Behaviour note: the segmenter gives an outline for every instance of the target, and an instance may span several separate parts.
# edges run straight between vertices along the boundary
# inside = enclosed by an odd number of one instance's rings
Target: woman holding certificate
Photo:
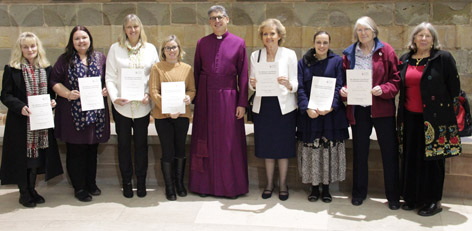
[[[249,87],[256,93],[253,106],[254,117],[255,153],[256,157],[263,158],[265,162],[267,180],[267,184],[262,194],[262,198],[266,199],[270,198],[275,187],[273,179],[276,161],[279,169],[279,200],[287,200],[289,196],[288,187],[286,181],[289,159],[295,157],[296,107],[297,109],[296,94],[298,85],[297,76],[297,58],[294,51],[280,46],[283,44],[286,34],[285,28],[278,19],[267,19],[260,25],[258,30],[261,39],[264,45],[263,49],[253,52],[250,59],[250,76]]]
[[[408,46],[409,52],[401,56],[399,68],[402,81],[401,84],[397,122],[402,158],[402,194],[405,201],[401,208],[405,210],[413,210],[420,207],[418,214],[422,216],[432,216],[442,211],[441,204],[445,173],[445,158],[460,155],[462,149],[458,129],[455,110],[459,109],[460,80],[454,58],[449,52],[441,50],[436,29],[429,23],[423,22],[414,28],[410,37]]]
[[[66,160],[67,170],[72,184],[74,188],[75,196],[79,201],[86,202],[91,201],[93,196],[97,196],[101,194],[101,190],[96,186],[96,179],[98,144],[107,142],[110,136],[108,104],[106,102],[107,91],[104,86],[106,57],[100,52],[94,50],[93,43],[93,39],[87,28],[83,26],[77,26],[72,29],[66,49],[65,53],[59,57],[54,66],[49,84],[58,95],[57,102],[57,107],[55,115],[55,123],[56,127],[55,136],[65,142],[67,150],[66,155]],[[83,106],[87,103],[83,101],[87,96],[78,90],[81,86],[81,80],[90,80],[97,77],[98,90],[103,97],[96,97],[103,102],[104,108],[93,110],[84,110]]]
[[[106,83],[109,95],[113,105],[112,111],[118,138],[118,157],[123,186],[123,196],[127,198],[133,197],[133,193],[131,180],[133,175],[133,164],[131,152],[131,138],[133,133],[134,149],[134,170],[137,180],[137,193],[138,197],[142,197],[146,196],[146,179],[148,164],[148,147],[147,140],[150,112],[152,107],[149,96],[149,90],[148,83],[150,72],[152,65],[159,61],[158,55],[155,46],[147,42],[147,38],[141,21],[136,15],[130,14],[125,17],[120,35],[118,41],[111,46],[108,55],[106,67]]]
[[[162,42],[161,49],[161,55],[162,61],[153,65],[151,71],[149,85],[151,98],[155,104],[151,115],[155,118],[155,126],[158,134],[162,149],[161,168],[164,177],[165,185],[165,193],[168,200],[176,200],[176,188],[179,196],[184,197],[188,194],[184,186],[183,182],[186,158],[185,153],[185,144],[189,123],[189,119],[192,113],[189,106],[194,97],[196,92],[193,71],[190,65],[182,62],[184,52],[181,47],[178,38],[174,35],[170,35]],[[168,96],[174,98],[178,102],[169,102]],[[177,87],[172,87],[171,83],[175,83]]]
[[[367,197],[368,173],[368,159],[371,131],[375,127],[378,141],[382,156],[385,190],[389,208],[393,210],[399,209],[399,168],[398,151],[395,128],[395,97],[398,92],[400,80],[399,74],[397,69],[398,59],[392,47],[388,44],[379,40],[377,25],[370,17],[365,16],[358,19],[353,30],[356,42],[344,50],[343,66],[347,73],[347,84],[340,91],[341,97],[347,97],[348,104],[347,111],[347,117],[352,128],[353,142],[353,179],[352,204],[356,206],[360,206]],[[358,85],[364,83],[358,87],[349,87],[350,78]],[[367,92],[367,97],[358,97],[359,93]],[[350,70],[354,71],[360,75],[353,75]],[[358,89],[367,89],[362,92]]]
[[[297,122],[298,154],[298,164],[299,170],[303,183],[308,183],[312,185],[310,194],[308,200],[314,202],[320,198],[319,184],[323,185],[321,197],[322,201],[328,203],[332,201],[332,197],[329,192],[329,184],[333,182],[341,181],[345,179],[346,164],[345,151],[345,140],[349,138],[348,129],[349,125],[345,113],[345,107],[339,95],[339,90],[341,89],[343,81],[343,75],[342,58],[334,53],[329,49],[330,41],[330,35],[324,31],[319,31],[314,36],[313,44],[314,48],[310,49],[298,63],[298,106],[299,108]],[[316,91],[321,92],[324,90],[317,87],[317,81],[333,82],[330,89],[330,93],[323,93],[332,97],[326,97],[329,102],[328,107],[322,107],[323,103],[320,98],[326,98],[320,95],[316,100]],[[313,85],[315,89],[311,89]]]
[[[51,68],[41,43],[37,36],[30,32],[22,32],[17,40],[12,50],[9,64],[5,66],[3,76],[1,96],[1,101],[8,109],[4,134],[0,175],[1,184],[17,184],[20,192],[19,203],[26,207],[33,207],[46,201],[35,189],[36,179],[37,174],[45,173],[45,181],[63,173],[57,145],[52,129],[31,130],[31,121],[29,117],[32,116],[28,98],[34,96],[48,95],[46,104],[50,105],[50,110],[56,106],[55,94],[47,85]]]

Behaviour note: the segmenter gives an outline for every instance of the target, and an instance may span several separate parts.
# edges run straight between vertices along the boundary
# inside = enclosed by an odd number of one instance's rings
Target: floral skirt
[[[315,186],[321,184],[329,184],[333,182],[342,181],[345,179],[346,172],[345,141],[329,141],[323,138],[324,139],[317,139],[312,143],[304,143],[299,141],[297,145],[298,159],[298,167],[299,173],[302,178],[302,182],[306,184],[311,184]]]

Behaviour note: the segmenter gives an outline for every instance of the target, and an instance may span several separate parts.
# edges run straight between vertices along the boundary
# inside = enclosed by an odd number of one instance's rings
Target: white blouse
[[[283,47],[279,47],[275,56],[274,62],[278,62],[279,66],[279,76],[283,76],[288,77],[289,81],[292,85],[292,89],[290,92],[284,85],[279,85],[281,90],[281,94],[278,99],[282,114],[284,115],[291,112],[297,108],[297,102],[295,93],[297,92],[298,86],[298,82],[297,69],[298,71],[296,54],[293,50]],[[258,49],[251,54],[250,63],[250,78],[255,77],[256,73],[255,69],[257,65],[257,61],[259,53]],[[259,114],[261,103],[261,96],[255,96],[252,111]],[[267,51],[264,47],[261,52],[259,63],[267,63]],[[249,82],[249,88],[252,90],[257,90],[252,87]]]
[[[111,45],[110,49],[107,56],[106,69],[106,84],[109,96],[116,110],[122,115],[129,118],[140,118],[149,114],[152,108],[152,101],[149,96],[149,103],[145,105],[141,103],[137,106],[130,102],[122,106],[113,102],[118,98],[121,97],[121,68],[130,68],[130,62],[127,50],[127,48],[120,46],[118,42]],[[148,83],[152,65],[160,61],[159,59],[157,51],[154,45],[150,43],[146,43],[139,49],[144,49],[143,58],[141,63],[144,67],[145,81],[143,82],[145,91],[145,93],[149,94],[149,88]]]

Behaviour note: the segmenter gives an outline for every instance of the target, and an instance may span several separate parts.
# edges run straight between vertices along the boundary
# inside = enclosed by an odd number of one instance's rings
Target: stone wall
[[[472,21],[472,0],[417,0],[413,1],[377,0],[274,0],[259,1],[238,0],[223,0],[218,2],[226,7],[230,16],[229,31],[245,39],[248,49],[248,54],[262,46],[257,30],[258,26],[264,19],[272,17],[278,18],[287,28],[287,38],[285,46],[295,50],[299,58],[311,46],[313,33],[321,29],[329,32],[332,38],[331,47],[338,54],[352,42],[352,27],[356,19],[364,15],[370,16],[378,23],[380,31],[379,38],[389,43],[396,49],[398,56],[404,52],[411,29],[422,21],[432,22],[438,30],[444,49],[451,51],[456,59],[461,77],[462,87],[467,93],[472,93]],[[136,1],[110,0],[0,0],[0,77],[3,73],[3,65],[8,63],[11,48],[20,32],[31,31],[39,36],[46,48],[49,60],[53,63],[64,50],[72,27],[79,24],[87,26],[92,33],[95,48],[106,54],[110,45],[116,41],[121,28],[122,19],[129,13],[136,13],[142,20],[151,43],[159,47],[161,39],[170,34],[176,34],[180,39],[187,54],[185,61],[192,64],[196,41],[211,32],[207,19],[206,10],[217,1],[174,0]],[[468,140],[461,157],[448,159],[446,163],[446,175],[445,195],[472,197],[472,190],[471,182],[472,176],[472,146]],[[101,147],[101,154],[109,153],[113,155],[101,155],[100,163],[99,171],[105,179],[117,179],[116,154],[116,144],[111,142]],[[380,192],[383,188],[382,169],[378,145],[373,141],[369,162],[370,188]],[[253,156],[253,144],[249,142],[248,153],[251,184],[265,185],[263,162]],[[289,182],[299,182],[295,161],[290,162]],[[351,179],[350,169],[347,180],[338,186],[342,190],[349,191]],[[151,148],[150,156],[159,156],[159,147],[153,144]],[[352,166],[352,151],[348,142],[348,169]],[[0,114],[7,111],[0,105]],[[156,178],[161,174],[156,170]]]

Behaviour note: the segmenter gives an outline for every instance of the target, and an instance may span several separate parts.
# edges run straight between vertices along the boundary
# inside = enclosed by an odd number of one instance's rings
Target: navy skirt
[[[277,97],[262,97],[260,110],[259,113],[254,113],[253,119],[254,127],[255,153],[256,157],[263,158],[276,159],[291,158],[295,157],[296,150],[295,146],[296,140],[295,133],[296,135],[296,110],[284,115],[282,115],[279,103]]]

